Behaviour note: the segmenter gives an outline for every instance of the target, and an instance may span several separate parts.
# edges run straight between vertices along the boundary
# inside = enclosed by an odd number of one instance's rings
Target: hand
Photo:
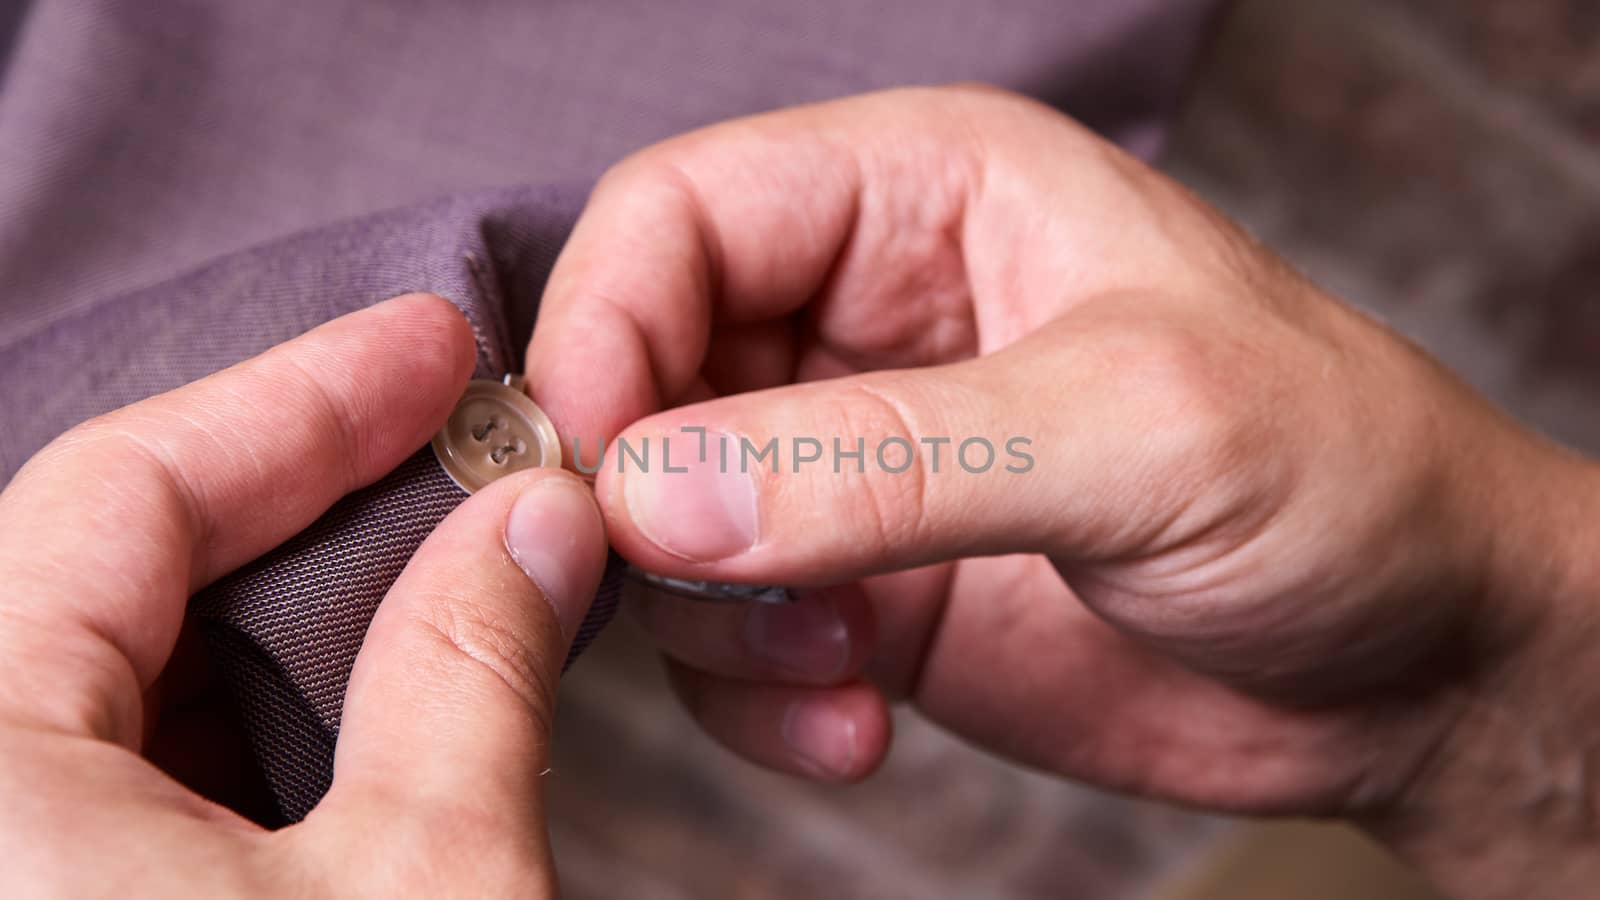
[[[670,140],[619,164],[598,186],[550,281],[528,358],[532,391],[570,443],[622,436],[635,451],[651,439],[649,472],[611,446],[596,485],[614,545],[635,563],[670,576],[817,587],[796,607],[729,608],[652,596],[640,609],[690,710],[713,736],[759,763],[830,780],[859,778],[880,761],[888,743],[885,697],[904,697],[951,730],[1018,761],[1103,785],[1227,811],[1358,815],[1422,858],[1494,834],[1488,870],[1539,843],[1513,840],[1491,809],[1509,812],[1549,774],[1522,762],[1526,742],[1505,721],[1560,727],[1565,718],[1539,686],[1582,661],[1582,643],[1562,636],[1593,615],[1569,603],[1575,585],[1594,584],[1594,467],[1522,431],[1399,337],[1312,286],[1186,191],[1047,108],[993,91],[961,88],[886,93],[736,121]],[[986,438],[1000,457],[983,475],[964,471],[953,454],[966,438]],[[740,454],[778,439],[779,471]],[[1451,872],[1485,888],[1484,873],[1457,859]],[[1032,467],[1003,448],[1019,437]]]
[[[162,714],[156,699],[186,690],[174,649],[190,593],[300,531],[342,495],[380,478],[421,446],[443,422],[473,368],[473,341],[466,321],[444,300],[418,294],[347,316],[226,372],[83,424],[39,452],[0,495],[0,582],[6,589],[0,639],[0,894],[33,896],[314,894],[548,896],[555,890],[540,800],[554,689],[570,637],[598,583],[606,551],[599,514],[586,488],[568,473],[535,470],[502,479],[468,499],[428,539],[381,605],[357,660],[344,710],[332,790],[304,822],[272,833],[188,789],[140,754],[185,743],[166,755],[214,762],[206,728]]]

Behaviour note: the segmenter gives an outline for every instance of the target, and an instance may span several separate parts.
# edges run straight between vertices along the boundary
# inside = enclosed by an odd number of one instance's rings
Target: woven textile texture
[[[431,290],[459,305],[477,331],[479,378],[520,371],[546,276],[595,176],[624,155],[655,140],[729,117],[892,86],[978,80],[1025,92],[1066,110],[1140,155],[1155,153],[1214,0],[911,0],[791,2],[738,0],[616,0],[612,2],[462,3],[452,0],[35,0],[0,11],[0,284],[0,483],[57,434],[86,419],[218,371],[335,317],[400,293]],[[286,817],[302,814],[326,788],[344,678],[376,601],[420,540],[461,496],[421,454],[400,471],[337,505],[317,526],[198,598]]]
[[[190,608],[239,704],[249,739],[286,822],[302,819],[329,788],[344,693],[357,653],[380,601],[425,538],[466,497],[426,447],[381,481],[342,500],[314,524],[270,554],[201,592]],[[621,581],[615,556],[597,595],[575,637],[567,662],[568,667],[614,615]]]
[[[0,381],[12,386],[5,403],[30,405],[30,416],[12,415],[0,441],[42,444],[67,424],[194,380],[300,333],[313,325],[399,293],[426,289],[454,301],[472,323],[478,342],[477,377],[495,378],[519,365],[543,282],[581,201],[581,190],[507,189],[466,195],[348,222],[226,258],[174,282],[107,300],[13,344],[0,358]],[[248,736],[284,822],[302,818],[328,788],[344,690],[353,662],[377,605],[423,539],[465,497],[425,446],[384,479],[345,498],[294,539],[202,592],[191,605],[219,671],[236,699]],[[614,565],[574,643],[574,657],[612,615],[618,582]],[[86,344],[101,351],[91,355],[75,351]]]

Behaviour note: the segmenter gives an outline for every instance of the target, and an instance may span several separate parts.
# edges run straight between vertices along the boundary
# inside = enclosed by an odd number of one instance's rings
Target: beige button
[[[520,377],[507,375],[504,383],[487,380],[471,380],[443,429],[432,438],[432,447],[443,468],[459,486],[471,494],[506,474],[537,466],[561,466],[561,451],[557,434],[549,419],[522,390]]]

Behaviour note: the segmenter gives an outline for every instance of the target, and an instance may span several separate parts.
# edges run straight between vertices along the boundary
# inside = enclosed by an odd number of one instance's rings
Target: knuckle
[[[683,190],[682,172],[676,163],[672,142],[645,147],[625,157],[606,170],[596,184],[594,195],[636,202],[646,199],[656,200],[664,192],[670,195]]]
[[[337,467],[342,484],[351,487],[360,483],[360,473],[369,469],[377,451],[371,430],[359,425],[373,418],[364,411],[351,411],[319,373],[323,371],[338,371],[337,365],[322,365],[323,360],[306,359],[296,353],[285,353],[281,355],[293,380],[278,389],[293,400],[294,408],[301,410],[305,420],[314,423],[313,430],[334,435],[337,450],[327,461]],[[350,395],[368,403],[371,399],[351,390]]]
[[[1162,459],[1182,462],[1185,468],[1225,469],[1252,445],[1257,414],[1251,410],[1246,389],[1251,380],[1227,344],[1180,324],[1144,325],[1117,337],[1115,343],[1125,384],[1147,417],[1152,448]]]
[[[57,465],[69,460],[86,457],[127,458],[130,453],[122,445],[131,439],[126,423],[130,407],[100,415],[77,424],[61,434],[39,451],[34,460],[35,464]]]
[[[1141,523],[1135,530],[1139,547],[1168,547],[1203,539],[1215,552],[1249,538],[1294,476],[1293,458],[1280,452],[1283,408],[1272,392],[1291,389],[1272,370],[1273,360],[1242,338],[1230,336],[1200,320],[1170,315],[1119,321],[1095,343],[1106,356],[1097,361],[1112,376],[1108,389],[1114,392],[1135,451],[1129,484],[1138,486],[1129,521]]]
[[[461,684],[466,691],[508,691],[524,706],[544,733],[548,733],[555,694],[552,660],[545,657],[548,641],[541,641],[512,624],[488,606],[463,596],[436,597],[416,619],[416,624],[433,639],[437,652],[431,662],[443,670],[448,683]]]
[[[53,472],[100,496],[106,504],[120,508],[133,503],[156,514],[150,520],[178,522],[195,540],[210,541],[213,524],[206,519],[204,495],[172,441],[163,436],[175,430],[173,426],[193,424],[186,420],[175,422],[163,419],[137,405],[96,417],[71,428],[40,452],[30,466]]]
[[[917,546],[927,533],[928,477],[916,448],[917,433],[905,402],[877,386],[857,384],[840,400],[834,421],[842,423],[845,439],[865,438],[865,453],[872,457],[864,462],[867,474],[859,480],[860,491],[852,492],[861,502],[846,504],[855,527],[849,530],[852,536],[864,536],[873,543],[871,550],[883,555],[896,547]],[[889,471],[877,457],[881,449],[892,466],[900,465],[900,454],[909,453],[908,467],[902,472]],[[908,442],[904,445],[884,444],[897,438]]]
[[[8,619],[7,654],[30,674],[0,687],[0,718],[11,724],[23,724],[68,734],[89,734],[104,740],[134,745],[139,738],[142,726],[142,705],[135,681],[130,679],[128,656],[113,639],[87,621],[73,622],[71,627],[42,614],[30,604],[18,604]],[[48,704],[38,704],[35,688],[53,680]],[[70,672],[71,677],[56,677]]]

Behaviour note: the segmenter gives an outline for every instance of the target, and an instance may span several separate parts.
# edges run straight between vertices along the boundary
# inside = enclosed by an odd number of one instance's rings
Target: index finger
[[[963,170],[935,185],[909,174],[918,153],[956,159],[969,139],[951,92],[898,91],[771,113],[707,128],[647,149],[618,165],[600,181],[551,275],[525,365],[533,397],[550,415],[566,440],[582,439],[587,450],[686,391],[705,360],[712,321],[742,324],[786,317],[816,298],[850,287],[884,286],[887,278],[942,279],[925,264],[934,252],[947,250],[948,231],[960,218]],[[900,299],[893,289],[867,292],[888,304]],[[901,137],[917,132],[924,144],[908,147]],[[926,166],[942,177],[960,166]],[[929,110],[946,110],[944,119],[928,116]]]
[[[417,294],[343,317],[261,356],[178,390],[124,408],[75,428],[33,457],[0,496],[0,581],[10,592],[0,620],[0,654],[12,667],[0,684],[0,711],[46,719],[52,726],[134,744],[140,734],[140,692],[152,683],[171,652],[190,592],[295,534],[343,495],[384,475],[424,444],[448,413],[475,363],[474,344],[466,320],[441,298]]]

